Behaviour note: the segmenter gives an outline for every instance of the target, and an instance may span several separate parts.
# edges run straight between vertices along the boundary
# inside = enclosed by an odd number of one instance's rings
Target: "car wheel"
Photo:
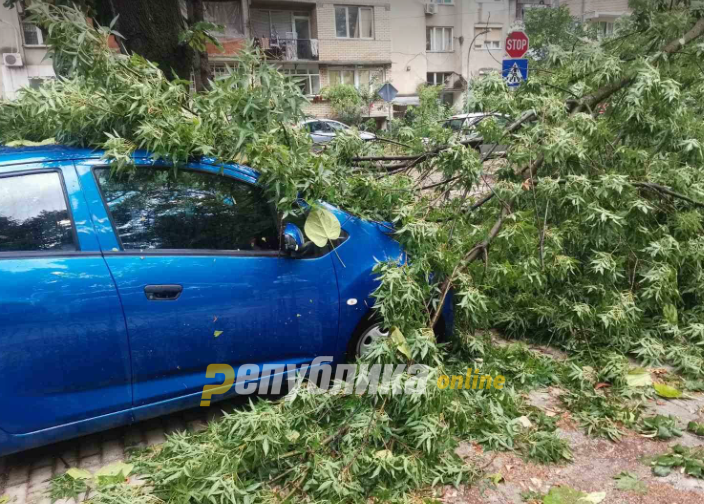
[[[357,337],[354,345],[353,354],[354,358],[364,357],[371,351],[373,347],[378,341],[389,337],[389,332],[383,330],[380,323],[374,323],[369,326]]]
[[[381,323],[373,319],[368,319],[355,333],[349,342],[347,352],[347,362],[353,362],[359,358],[367,355],[371,350],[374,344],[380,339],[388,338],[390,333],[382,329]],[[445,323],[442,317],[434,329],[438,343],[443,343],[445,339]]]

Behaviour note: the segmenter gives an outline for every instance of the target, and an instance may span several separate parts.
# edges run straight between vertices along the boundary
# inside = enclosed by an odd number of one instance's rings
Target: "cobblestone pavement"
[[[3,497],[7,497],[9,504],[51,504],[46,494],[51,476],[63,474],[70,466],[94,471],[112,462],[125,459],[125,452],[128,448],[154,445],[164,442],[166,434],[186,430],[198,431],[206,428],[208,422],[223,415],[223,411],[231,411],[245,403],[241,399],[214,404],[209,408],[199,408],[185,411],[128,426],[69,440],[0,458],[0,503]],[[73,504],[73,500],[58,500],[58,504]]]

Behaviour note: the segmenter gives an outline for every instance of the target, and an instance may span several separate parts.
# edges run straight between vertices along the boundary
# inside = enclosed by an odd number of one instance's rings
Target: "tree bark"
[[[210,75],[210,67],[208,54],[207,51],[195,53],[196,70],[195,73],[196,92],[204,91],[209,89]],[[192,25],[204,21],[204,4],[203,0],[190,0],[189,12],[192,8],[192,16],[190,11],[189,14],[189,24]]]
[[[183,30],[184,22],[178,0],[104,0],[97,2],[98,12],[101,22],[105,23],[105,18],[119,16],[115,29],[126,38],[121,41],[128,51],[136,53],[157,64],[169,79],[178,78],[190,80],[193,59],[191,50],[184,44],[179,43],[179,33]]]

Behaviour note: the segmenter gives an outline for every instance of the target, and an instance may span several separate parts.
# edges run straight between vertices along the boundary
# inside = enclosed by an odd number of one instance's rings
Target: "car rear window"
[[[73,226],[68,208],[61,178],[58,172],[44,172],[0,177],[0,252],[35,251],[76,251],[77,247],[73,231]]]

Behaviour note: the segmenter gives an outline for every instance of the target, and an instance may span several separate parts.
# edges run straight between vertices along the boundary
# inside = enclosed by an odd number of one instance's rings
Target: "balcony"
[[[262,48],[268,58],[279,61],[319,61],[319,43],[317,39],[285,38],[278,37],[274,38],[263,37],[255,38],[255,44]]]

